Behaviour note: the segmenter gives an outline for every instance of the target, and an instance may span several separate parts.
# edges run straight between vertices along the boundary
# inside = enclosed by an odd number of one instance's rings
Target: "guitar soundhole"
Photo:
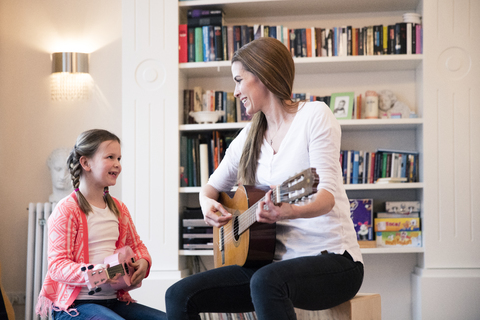
[[[233,232],[235,241],[238,241],[239,239],[239,225],[238,216],[235,216],[233,223]]]

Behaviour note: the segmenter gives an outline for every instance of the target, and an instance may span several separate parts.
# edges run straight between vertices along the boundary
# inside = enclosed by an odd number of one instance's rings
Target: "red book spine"
[[[187,24],[180,24],[179,27],[179,63],[184,63],[188,62],[188,31]]]

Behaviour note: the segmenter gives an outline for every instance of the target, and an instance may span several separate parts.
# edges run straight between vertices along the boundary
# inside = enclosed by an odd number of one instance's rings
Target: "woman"
[[[311,167],[315,168],[321,179],[313,201],[303,205],[282,204],[277,206],[271,201],[272,190],[266,194],[265,200],[259,203],[256,213],[257,222],[276,223],[276,244],[274,262],[260,268],[248,268],[240,266],[227,266],[199,273],[181,280],[168,289],[166,297],[167,314],[170,319],[199,319],[199,312],[247,312],[255,310],[258,320],[296,319],[294,307],[313,310],[327,309],[353,298],[360,288],[363,278],[363,267],[362,258],[350,216],[349,203],[343,185],[339,159],[341,132],[340,127],[333,114],[323,102],[292,102],[291,98],[295,70],[293,60],[289,52],[281,42],[272,38],[260,38],[239,49],[232,58],[232,75],[236,84],[234,96],[242,101],[248,114],[253,116],[252,120],[231,143],[222,162],[201,191],[200,202],[205,220],[209,225],[220,227],[229,222],[233,216],[217,201],[220,191],[228,191],[237,183],[245,185],[278,185],[297,173]]]

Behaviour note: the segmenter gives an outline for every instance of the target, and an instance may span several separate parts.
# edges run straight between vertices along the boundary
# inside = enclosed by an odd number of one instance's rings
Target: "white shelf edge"
[[[414,128],[423,125],[423,118],[409,118],[407,119],[364,119],[338,120],[343,130],[373,130],[377,129],[380,130],[396,128],[397,129],[403,129]],[[236,122],[234,123],[225,123],[203,124],[182,124],[178,127],[181,132],[194,131],[223,130],[232,130],[244,128],[249,122]]]
[[[380,190],[389,189],[387,190],[396,189],[418,189],[423,188],[423,183],[421,182],[416,182],[414,183],[397,183],[375,184],[345,184],[344,186],[346,191],[351,190]]]
[[[347,190],[382,190],[389,189],[387,190],[398,189],[420,189],[424,187],[422,182],[418,182],[414,183],[401,183],[379,184],[350,184],[344,185],[346,191]],[[180,187],[179,192],[184,194],[193,193],[198,193],[201,191],[201,187]]]
[[[424,247],[406,247],[404,248],[361,248],[362,254],[389,254],[410,253],[424,253]],[[213,250],[179,250],[179,256],[213,256]]]
[[[396,55],[381,55],[349,56],[339,57],[341,56],[327,57],[295,57],[294,60],[297,74],[308,74],[350,72],[386,71],[401,70],[416,70],[423,60],[423,54],[400,54]],[[179,70],[190,77],[231,76],[231,65],[230,61],[214,61],[210,62],[195,62],[179,63]]]

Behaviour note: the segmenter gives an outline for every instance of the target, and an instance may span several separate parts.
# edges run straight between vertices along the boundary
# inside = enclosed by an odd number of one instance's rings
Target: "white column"
[[[178,2],[169,0],[123,0],[122,7],[123,32],[122,39],[122,145],[123,167],[122,193],[123,199],[133,216],[137,230],[152,256],[153,262],[150,276],[143,283],[142,288],[131,292],[132,296],[140,302],[164,310],[164,292],[173,283],[181,278],[178,251],[179,228],[178,223],[178,108],[179,104],[178,69]]]
[[[423,89],[424,119],[424,179],[425,183],[424,204],[424,239],[425,253],[421,265],[412,276],[414,294],[413,301],[414,319],[480,319],[480,308],[477,303],[480,291],[480,207],[477,203],[480,198],[480,105],[480,44],[478,32],[480,28],[480,2],[476,0],[424,0],[423,17],[424,36]]]

